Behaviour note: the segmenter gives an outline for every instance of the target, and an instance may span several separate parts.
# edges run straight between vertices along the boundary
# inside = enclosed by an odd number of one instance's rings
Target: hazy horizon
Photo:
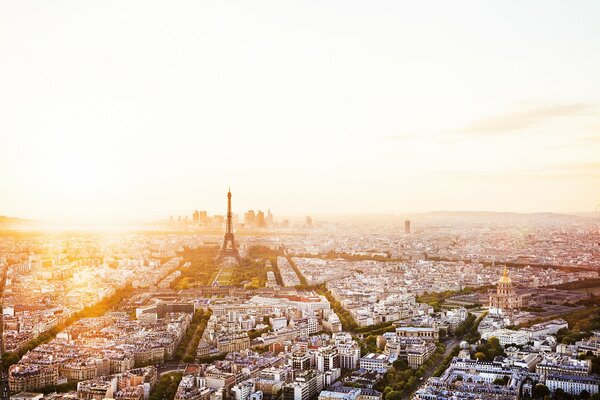
[[[566,212],[562,213],[548,212],[477,211],[459,210],[433,210],[422,212],[382,212],[360,213],[315,213],[275,214],[276,222],[280,223],[286,220],[296,227],[305,224],[305,217],[311,217],[315,223],[345,222],[350,223],[365,220],[374,223],[386,222],[392,225],[402,223],[407,219],[412,221],[433,220],[461,217],[466,220],[470,218],[477,218],[482,221],[507,216],[519,218],[526,220],[542,216],[552,223],[552,218],[583,218],[593,220],[600,219],[600,212]],[[43,218],[30,218],[19,216],[0,215],[0,228],[9,229],[23,223],[33,225],[24,225],[28,229],[75,230],[84,229],[103,229],[107,227],[116,229],[136,226],[140,227],[168,223],[171,217],[175,223],[179,218],[189,223],[193,222],[191,213],[180,213],[167,215],[140,217],[131,217],[115,215],[102,217],[58,216]],[[234,216],[238,218],[238,223],[244,223],[244,213],[249,210],[244,210],[239,212],[235,211]],[[212,229],[219,232],[224,228],[220,227],[195,226],[199,229]],[[219,215],[224,216],[226,212],[208,212],[209,216]]]

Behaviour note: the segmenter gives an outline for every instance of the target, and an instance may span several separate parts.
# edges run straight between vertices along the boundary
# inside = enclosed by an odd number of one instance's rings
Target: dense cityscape
[[[600,400],[600,0],[377,0],[176,0],[0,0],[0,400]]]
[[[11,399],[234,400],[379,400],[461,398],[494,399],[541,398],[550,394],[558,398],[586,398],[599,395],[600,375],[600,222],[588,217],[489,214],[476,216],[445,213],[358,221],[322,220],[278,221],[273,214],[246,212],[242,221],[233,211],[229,192],[227,216],[210,216],[195,210],[190,218],[170,218],[158,229],[113,233],[6,230],[0,241],[0,261],[6,273],[3,301],[3,366]]]

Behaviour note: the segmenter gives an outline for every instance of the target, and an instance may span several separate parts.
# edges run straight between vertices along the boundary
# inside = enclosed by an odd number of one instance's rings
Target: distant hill
[[[0,227],[5,228],[13,226],[26,225],[31,224],[29,223],[35,222],[32,220],[13,217],[3,216],[0,215]]]
[[[13,217],[3,216],[0,215],[0,223],[13,223],[23,221],[22,219]]]
[[[576,219],[585,217],[589,217],[592,215],[587,215],[580,213],[575,213],[571,214],[546,212],[529,213],[507,212],[476,211],[475,211],[432,211],[432,212],[421,214],[425,215],[451,217],[488,217],[492,218],[503,217],[526,218],[533,219],[544,219],[548,218],[557,219]]]

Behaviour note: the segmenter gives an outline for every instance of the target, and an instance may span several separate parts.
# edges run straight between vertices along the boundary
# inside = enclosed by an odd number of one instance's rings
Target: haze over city
[[[281,215],[330,214],[399,214],[434,211],[593,212],[600,201],[600,6],[596,1],[558,2],[431,2],[365,2],[355,1],[161,2],[17,1],[0,5],[0,135],[0,215],[45,220],[153,220],[203,209],[223,214],[223,194],[229,185],[235,190],[237,210],[269,208]]]
[[[19,0],[0,4],[0,400],[600,400],[600,1],[427,1],[287,0],[249,1]]]

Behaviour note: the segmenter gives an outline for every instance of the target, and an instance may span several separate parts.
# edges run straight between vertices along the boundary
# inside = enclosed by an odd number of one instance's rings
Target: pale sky
[[[600,2],[596,1],[292,1],[18,1],[0,2],[0,215],[34,218],[151,218],[190,213],[195,209],[224,214],[227,186],[232,185],[235,211],[270,208],[275,214],[394,213],[446,210],[553,212],[593,211],[600,198]]]

